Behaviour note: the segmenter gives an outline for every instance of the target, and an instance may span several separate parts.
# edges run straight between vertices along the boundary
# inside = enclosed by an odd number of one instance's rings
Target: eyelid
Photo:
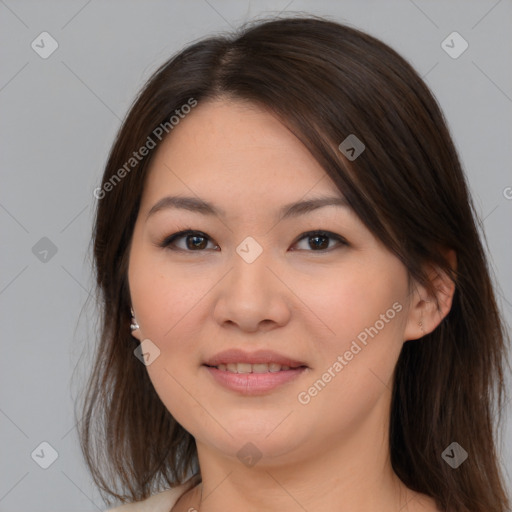
[[[162,248],[174,251],[188,252],[189,253],[197,252],[201,253],[206,251],[206,249],[196,251],[172,247],[172,243],[176,240],[183,238],[189,235],[197,235],[213,243],[212,238],[204,232],[190,228],[186,228],[166,237],[159,243],[157,245]],[[292,247],[304,239],[311,238],[315,236],[324,236],[338,242],[338,246],[348,246],[350,245],[345,238],[338,234],[327,230],[318,229],[304,232],[293,242]],[[317,253],[323,254],[331,251],[336,248],[336,246],[332,248],[317,250],[306,250],[306,252]],[[219,247],[217,243],[215,247]]]
[[[193,251],[179,248],[175,248],[171,247],[173,242],[178,239],[184,238],[189,235],[197,235],[206,239],[209,241],[212,241],[211,237],[205,233],[201,231],[190,228],[186,228],[170,235],[165,237],[158,245],[160,247],[171,250],[191,253],[194,252],[205,252],[205,250]]]
[[[307,231],[301,234],[295,241],[292,245],[295,245],[304,239],[310,238],[316,236],[324,236],[330,239],[334,240],[338,242],[339,246],[348,246],[349,244],[345,238],[338,234],[327,230],[318,229],[314,230]],[[335,247],[330,248],[317,251],[311,250],[305,252],[317,253],[321,253],[319,254],[330,252],[338,247]]]

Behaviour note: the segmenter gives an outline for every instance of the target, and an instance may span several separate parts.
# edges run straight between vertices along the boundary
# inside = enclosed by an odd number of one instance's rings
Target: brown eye
[[[167,248],[171,250],[180,250],[188,252],[201,252],[207,248],[209,237],[205,234],[199,231],[189,230],[181,231],[165,238],[160,245],[160,247]],[[177,246],[177,241],[181,241],[182,239],[186,240],[184,246]]]
[[[297,243],[303,240],[308,240],[308,247],[314,252],[324,252],[329,250],[334,247],[329,247],[331,240],[335,240],[338,244],[343,246],[348,244],[344,238],[337,234],[326,231],[311,231],[313,232],[308,232],[302,235],[296,243]]]

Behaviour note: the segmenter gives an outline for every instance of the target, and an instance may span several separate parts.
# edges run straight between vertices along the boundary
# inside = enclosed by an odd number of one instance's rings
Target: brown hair
[[[369,230],[403,262],[412,278],[432,289],[423,265],[431,262],[457,283],[450,313],[432,333],[404,344],[395,369],[389,440],[393,470],[409,488],[433,497],[440,509],[459,512],[504,512],[509,506],[494,442],[505,398],[504,374],[507,340],[498,309],[483,248],[475,223],[477,217],[452,139],[435,98],[411,65],[384,43],[358,30],[324,19],[311,16],[258,22],[232,35],[215,37],[193,43],[161,66],[151,77],[132,106],[113,145],[103,177],[101,197],[98,201],[93,240],[102,329],[93,369],[81,407],[80,440],[85,459],[100,490],[124,502],[142,500],[161,487],[181,484],[189,473],[199,473],[195,439],[177,423],[156,394],[145,367],[134,355],[134,339],[130,333],[130,298],[127,277],[129,248],[147,171],[155,151],[151,151],[128,171],[125,164],[159,127],[192,98],[198,102],[221,97],[243,99],[259,105],[273,113],[296,134],[329,175]],[[366,150],[354,161],[348,162],[337,147],[351,133],[365,144]],[[468,460],[453,470],[440,455],[455,440],[470,454]],[[440,248],[455,250],[458,268],[453,271]],[[123,179],[111,182],[115,173]]]

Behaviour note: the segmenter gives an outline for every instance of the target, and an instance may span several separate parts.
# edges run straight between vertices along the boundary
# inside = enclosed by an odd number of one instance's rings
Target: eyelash
[[[200,231],[190,229],[186,229],[175,233],[164,238],[158,245],[160,247],[171,251],[192,252],[205,252],[206,249],[193,250],[177,248],[172,246],[175,241],[185,237],[194,235],[203,238],[205,238],[211,241],[210,237],[204,233]],[[347,241],[341,236],[331,232],[323,230],[314,230],[303,233],[294,243],[294,245],[303,240],[304,239],[316,237],[323,237],[336,240],[340,244],[338,248],[349,245]],[[327,248],[329,249],[311,250],[305,252],[315,252],[324,253],[332,251],[334,248]]]

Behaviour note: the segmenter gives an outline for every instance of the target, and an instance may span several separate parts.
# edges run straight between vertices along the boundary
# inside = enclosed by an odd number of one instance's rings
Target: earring
[[[131,308],[132,321],[130,327],[132,332],[133,331],[139,329],[139,326],[135,318],[133,308]]]

